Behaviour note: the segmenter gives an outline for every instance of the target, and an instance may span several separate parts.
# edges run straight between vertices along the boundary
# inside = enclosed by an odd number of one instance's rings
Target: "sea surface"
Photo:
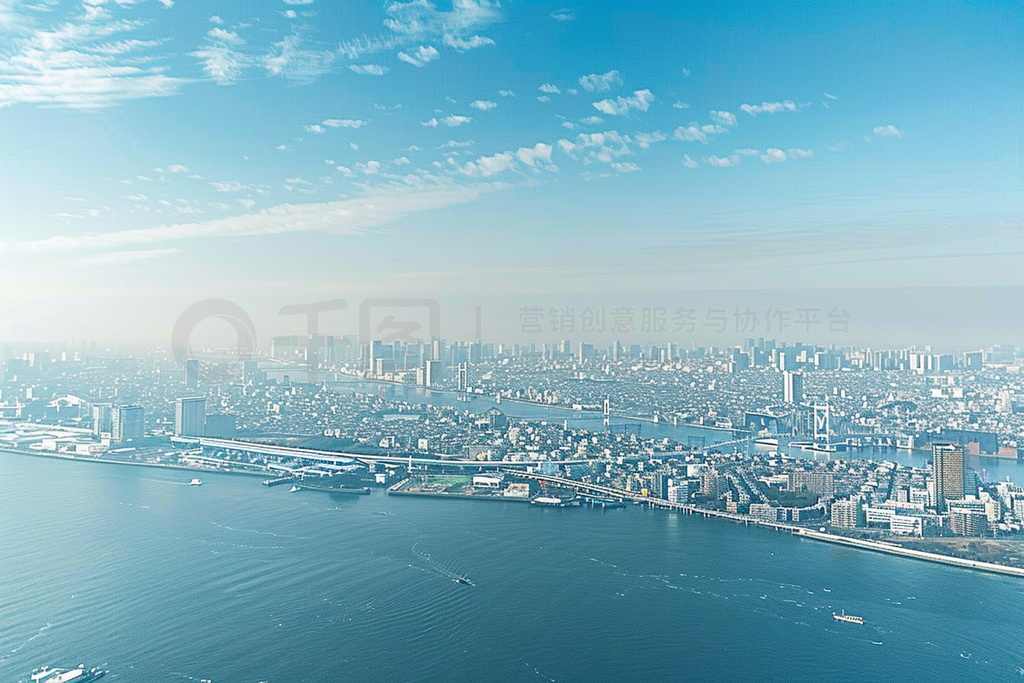
[[[1024,581],[810,541],[763,529],[645,509],[543,509],[515,503],[388,497],[381,491],[349,498],[261,486],[258,478],[204,473],[202,487],[188,487],[189,472],[0,455],[0,681],[23,681],[39,665],[102,665],[112,672],[106,680],[129,682],[212,681],[216,683],[374,681],[799,681],[852,680],[1021,681],[1024,674]],[[863,627],[835,622],[833,609],[865,617]]]

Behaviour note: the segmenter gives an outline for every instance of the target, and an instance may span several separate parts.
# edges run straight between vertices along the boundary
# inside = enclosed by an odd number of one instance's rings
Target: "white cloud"
[[[629,110],[647,111],[654,100],[654,95],[647,89],[635,91],[632,97],[625,97],[619,96],[614,100],[608,99],[593,103],[593,107],[606,114],[620,116],[628,114]]]
[[[208,78],[220,85],[229,85],[234,83],[240,75],[242,71],[250,62],[246,56],[223,45],[210,45],[194,51],[188,55],[203,62],[203,70]]]
[[[437,127],[439,124],[437,118],[432,118],[426,121],[422,122],[421,121],[421,125],[427,127]]]
[[[873,129],[874,134],[879,137],[886,138],[902,138],[904,134],[903,131],[890,124],[885,126],[878,126]]]
[[[700,125],[694,122],[684,126],[678,127],[673,133],[673,139],[689,142],[695,142],[708,143],[710,136],[725,132],[726,129],[716,124],[710,124]]]
[[[550,167],[551,161],[551,155],[553,150],[553,146],[545,143],[538,143],[533,147],[524,147],[517,150],[516,154],[516,158],[523,163],[532,168],[539,166],[546,167]]]
[[[471,140],[461,141],[449,140],[449,141],[439,146],[438,149],[445,149],[464,148],[472,146],[475,142]]]
[[[791,148],[787,150],[787,154],[788,158],[793,159],[798,159],[809,158],[813,157],[813,150],[808,150],[796,148]]]
[[[672,106],[674,107],[672,108],[683,109],[690,109],[690,104],[679,101],[676,101]]]
[[[637,133],[633,135],[633,139],[640,147],[645,149],[649,148],[651,144],[664,141],[668,138],[666,135],[660,131],[656,131],[652,133]]]
[[[274,44],[268,53],[260,58],[259,62],[271,76],[281,76],[290,81],[300,84],[312,83],[319,76],[332,70],[334,63],[338,56],[336,52],[328,50],[313,50],[301,48],[302,40],[298,34],[293,34]]]
[[[777,163],[787,161],[787,156],[782,150],[774,148],[769,148],[761,158],[764,163]]]
[[[332,118],[330,119],[326,119],[321,122],[324,125],[333,128],[360,128],[367,125],[368,121],[364,120],[348,119],[336,119]]]
[[[491,177],[512,167],[513,156],[509,151],[488,156],[481,156],[474,162],[469,162],[459,168],[459,171],[465,175],[473,177]]]
[[[571,10],[567,8],[563,8],[552,12],[549,16],[553,19],[560,22],[566,22],[573,21],[577,18],[575,13]]]
[[[163,5],[165,9],[170,9],[174,4],[173,0],[159,0],[159,2]]]
[[[502,19],[499,2],[487,0],[453,0],[451,11],[440,11],[428,0],[411,0],[407,2],[390,2],[385,9],[387,16],[383,24],[396,34],[413,38],[429,35],[448,35],[460,37]]]
[[[584,124],[593,125],[599,124],[603,123],[603,118],[596,116],[591,116],[580,120],[580,123]]]
[[[481,111],[487,111],[495,108],[498,106],[496,102],[485,100],[476,100],[472,102],[471,101],[470,106],[477,109]]]
[[[629,145],[630,139],[626,136],[622,136],[616,131],[605,131],[607,132],[590,134],[582,133],[576,136],[575,142],[563,139],[558,141],[558,146],[561,152],[586,164],[596,162],[611,163],[624,156],[628,156],[634,154]]]
[[[638,172],[642,169],[636,164],[632,162],[616,162],[610,164],[611,168],[620,173]]]
[[[561,94],[561,91],[556,85],[548,83],[540,85],[538,89],[542,92],[549,94]]]
[[[830,94],[826,92],[822,95],[828,99],[833,100],[838,100],[839,98],[838,96]]]
[[[684,76],[688,78],[691,76],[691,70],[687,68],[683,67],[681,70]]]
[[[741,156],[734,154],[728,157],[712,156],[704,160],[708,165],[725,168],[728,167],[735,167],[741,165]]]
[[[211,23],[218,25],[223,25],[224,23],[223,19],[217,15],[213,15],[207,20]]]
[[[515,98],[516,96],[514,92],[510,90],[506,90],[504,89],[498,91],[500,96],[503,97],[510,97]]]
[[[52,237],[10,245],[8,252],[44,254],[60,251],[107,249],[209,238],[232,238],[307,232],[324,232],[334,234],[357,234],[416,212],[427,211],[470,201],[500,186],[483,183],[462,185],[439,178],[432,180],[409,176],[401,183],[393,183],[375,188],[364,197],[332,202],[304,204],[287,204],[227,218],[182,224],[163,225],[149,228]]]
[[[445,34],[442,39],[443,44],[456,50],[456,51],[463,52],[485,46],[495,45],[495,41],[490,38],[474,35],[467,38],[462,38],[448,34]]]
[[[613,86],[622,85],[623,82],[617,70],[613,70],[603,74],[591,74],[580,77],[578,81],[583,88],[589,92],[602,92],[609,91]]]
[[[550,97],[546,95],[541,95],[543,96],[538,96],[536,99],[541,102],[546,102],[550,101]]]
[[[243,184],[237,181],[231,181],[219,182],[215,181],[210,183],[218,192],[236,192],[250,189],[249,186]]]
[[[284,0],[285,4],[292,5],[307,5],[312,4],[314,0]]]
[[[189,170],[184,165],[178,164],[172,164],[167,167],[166,172],[176,174],[181,173],[185,173]]]
[[[400,60],[417,67],[422,67],[430,62],[440,58],[440,53],[434,46],[421,46],[411,51],[412,54],[404,52],[399,52],[397,56]]]
[[[369,162],[355,164],[356,171],[357,171],[365,175],[375,175],[379,173],[382,165],[376,161],[367,161]]]
[[[240,37],[236,32],[226,30],[218,27],[215,27],[209,31],[208,30],[207,36],[212,39],[219,42],[231,45],[240,45],[245,44],[245,40]]]
[[[684,155],[682,161],[682,165],[688,168],[697,168],[699,163],[694,160],[688,155]]]
[[[77,261],[78,265],[88,268],[94,268],[124,264],[141,261],[148,261],[168,257],[181,253],[181,249],[165,249],[141,250],[114,252],[87,257]]]
[[[348,65],[349,69],[358,74],[380,76],[384,75],[388,71],[388,67],[382,65],[372,64]]]
[[[173,95],[183,81],[166,75],[166,66],[148,50],[159,45],[158,41],[121,38],[142,28],[145,22],[133,20],[112,20],[101,7],[85,4],[85,16],[60,24],[52,24],[46,30],[17,30],[5,34],[0,53],[0,107],[21,103],[87,109],[111,106],[126,100]],[[23,19],[11,9],[10,21],[17,26]],[[4,17],[4,8],[0,6],[0,18]]]
[[[303,127],[305,131],[314,134],[322,134],[326,133],[326,129],[320,125],[314,124],[312,125],[306,125]]]
[[[799,107],[793,102],[788,100],[783,102],[763,102],[759,105],[744,104],[740,106],[741,110],[753,116],[763,113],[773,114],[788,111],[799,111]]]
[[[737,125],[737,121],[736,117],[733,113],[726,111],[719,111],[711,110],[710,115],[711,119],[722,126],[726,126],[733,127]]]
[[[440,122],[449,127],[456,127],[472,121],[471,117],[459,115],[450,115],[441,119]]]

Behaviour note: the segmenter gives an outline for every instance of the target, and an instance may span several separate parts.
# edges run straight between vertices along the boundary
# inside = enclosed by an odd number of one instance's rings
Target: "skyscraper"
[[[206,415],[205,410],[205,398],[196,397],[194,398],[177,398],[175,408],[175,425],[174,432],[176,436],[203,436],[205,432]]]
[[[457,391],[464,392],[468,390],[468,370],[467,363],[463,362],[458,365],[457,386]]]
[[[964,453],[962,447],[947,443],[935,443],[933,447],[933,473],[935,485],[935,503],[937,511],[946,511],[949,501],[964,499],[966,476]]]
[[[443,366],[441,360],[427,360],[424,364],[424,386],[429,387],[437,386],[443,378]]]
[[[187,389],[194,389],[198,387],[199,375],[199,361],[195,359],[186,360],[185,369],[185,384]]]
[[[99,403],[92,406],[92,413],[93,425],[92,430],[94,435],[99,436],[104,434],[109,435],[112,433],[112,407],[110,403]]]
[[[803,401],[803,378],[802,373],[786,371],[783,372],[784,388],[784,402],[791,404],[799,403]]]
[[[120,406],[112,409],[111,432],[111,437],[114,442],[123,442],[144,437],[145,414],[142,406]]]

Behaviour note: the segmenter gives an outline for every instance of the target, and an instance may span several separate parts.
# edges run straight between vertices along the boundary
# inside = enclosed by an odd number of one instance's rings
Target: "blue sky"
[[[0,288],[0,322],[9,338],[70,338],[116,333],[136,338],[162,338],[172,314],[200,296],[218,296],[257,305],[342,296],[538,296],[707,289],[913,287],[947,285],[1021,286],[1024,93],[1021,2],[866,2],[592,2],[572,4],[478,0],[389,2],[374,1],[0,0]],[[106,306],[126,313],[112,322],[87,315]]]

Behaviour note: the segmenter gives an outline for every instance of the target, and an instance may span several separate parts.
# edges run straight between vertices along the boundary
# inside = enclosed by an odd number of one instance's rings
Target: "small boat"
[[[189,483],[189,485],[194,486],[199,486],[203,485],[201,480],[197,478],[193,478]]]
[[[845,614],[845,609],[839,615],[833,611],[832,615],[835,620],[847,623],[862,625],[865,623],[863,617]]]
[[[474,586],[474,584],[468,579],[464,577],[460,577],[453,579],[454,582],[465,585]]]
[[[293,485],[289,490],[289,492],[295,492],[300,491],[300,487],[296,485]]]
[[[71,669],[56,669],[45,666],[33,672],[30,678],[33,683],[69,683],[73,681],[77,683],[88,683],[104,677],[108,672],[99,668],[87,669],[81,664]]]

